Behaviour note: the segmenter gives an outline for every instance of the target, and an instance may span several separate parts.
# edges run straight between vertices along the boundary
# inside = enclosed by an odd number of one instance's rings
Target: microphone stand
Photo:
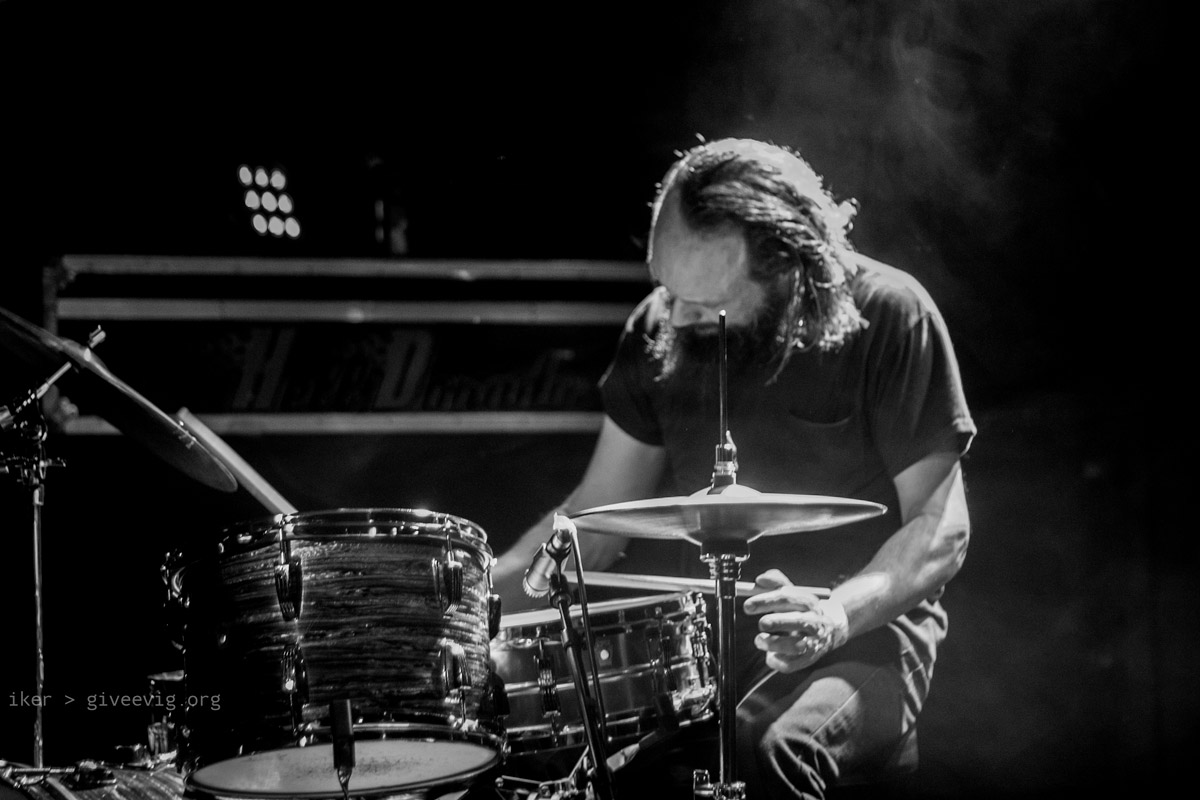
[[[596,699],[590,693],[585,676],[585,669],[580,638],[572,623],[570,614],[571,598],[569,584],[562,572],[560,561],[550,577],[550,603],[558,609],[562,622],[562,644],[570,656],[569,663],[583,718],[588,751],[591,755],[593,787],[598,800],[610,800],[614,798],[603,725],[604,721]]]

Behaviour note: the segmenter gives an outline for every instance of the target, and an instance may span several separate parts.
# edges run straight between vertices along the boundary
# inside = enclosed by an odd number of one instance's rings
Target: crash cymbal
[[[738,486],[732,491],[665,497],[607,505],[584,510],[569,516],[578,531],[636,538],[665,539],[683,539],[700,545],[714,541],[733,541],[750,542],[760,537],[822,530],[879,516],[886,512],[886,506],[877,503],[829,496],[761,493],[747,487]]]
[[[0,306],[0,345],[18,359],[36,371],[48,373],[61,366],[66,355],[62,344],[63,340]]]
[[[137,441],[163,460],[190,477],[214,489],[230,492],[237,488],[236,480],[230,471],[176,420],[166,414],[135,390],[111,373],[95,353],[73,341],[58,337],[0,308],[0,343],[32,367],[49,372],[69,360],[81,378],[81,406],[103,418],[124,434]]]

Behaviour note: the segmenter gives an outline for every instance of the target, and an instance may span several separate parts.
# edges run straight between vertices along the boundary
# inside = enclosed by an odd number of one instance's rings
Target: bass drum
[[[426,510],[396,509],[340,510],[291,514],[228,529],[213,555],[167,568],[182,609],[187,706],[179,750],[189,789],[221,797],[343,797],[335,759],[345,766],[347,750],[353,755],[347,790],[355,797],[435,796],[447,787],[466,787],[504,758],[503,685],[491,669],[489,643],[499,624],[499,599],[490,592],[492,555],[483,530],[464,518]]]

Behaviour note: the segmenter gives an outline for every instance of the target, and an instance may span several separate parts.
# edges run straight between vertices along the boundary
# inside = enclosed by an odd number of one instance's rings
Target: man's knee
[[[767,727],[762,737],[756,744],[757,772],[766,784],[764,796],[786,796],[823,797],[826,789],[837,777],[837,767],[831,753],[810,733],[780,724],[773,724]]]

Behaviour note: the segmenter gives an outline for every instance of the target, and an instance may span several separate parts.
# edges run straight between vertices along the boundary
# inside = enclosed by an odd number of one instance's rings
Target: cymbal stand
[[[700,558],[707,563],[716,588],[718,619],[718,709],[720,736],[719,747],[719,783],[715,785],[708,783],[707,774],[698,780],[705,790],[711,790],[711,796],[720,799],[733,800],[744,797],[744,783],[736,781],[736,684],[734,678],[735,621],[737,592],[736,585],[740,576],[741,566],[748,556],[748,547],[745,542],[732,540],[715,540],[704,543]]]
[[[749,557],[748,543],[750,536],[743,539],[711,539],[703,542],[700,559],[709,565],[710,574],[715,583],[718,615],[718,709],[720,734],[719,761],[719,782],[715,785],[710,782],[706,771],[698,770],[694,777],[694,794],[719,800],[738,800],[745,797],[745,784],[736,780],[736,684],[733,676],[737,587],[742,563]],[[737,490],[737,449],[732,439],[728,421],[726,336],[726,312],[722,310],[719,317],[719,434],[711,485],[707,494],[717,494]]]
[[[43,703],[45,678],[42,547],[42,511],[45,500],[45,480],[48,468],[65,466],[61,459],[47,459],[45,444],[48,428],[39,402],[54,383],[72,368],[68,360],[37,388],[20,396],[8,406],[0,406],[0,432],[12,430],[24,441],[26,454],[0,459],[0,473],[12,476],[17,484],[30,492],[32,512],[34,600],[35,606],[35,694],[36,698],[32,753],[34,768],[44,767],[44,722]],[[98,329],[89,338],[89,348],[103,341],[104,333]]]
[[[559,611],[562,622],[562,644],[570,656],[569,662],[583,720],[588,752],[591,756],[592,789],[599,800],[613,800],[612,780],[608,761],[603,712],[597,697],[593,697],[588,687],[580,637],[572,622],[570,613],[571,597],[569,584],[562,572],[560,563],[550,577],[550,601]],[[595,663],[594,653],[591,662]]]
[[[43,703],[45,676],[42,562],[42,511],[45,499],[45,480],[49,466],[64,466],[61,460],[47,458],[44,445],[47,434],[46,422],[40,413],[35,416],[23,413],[12,416],[14,429],[23,442],[26,454],[0,459],[0,473],[12,476],[18,485],[29,492],[32,511],[34,600],[35,628],[35,716],[33,736],[33,765],[39,768],[44,765],[44,730]],[[26,407],[36,407],[35,403]]]

